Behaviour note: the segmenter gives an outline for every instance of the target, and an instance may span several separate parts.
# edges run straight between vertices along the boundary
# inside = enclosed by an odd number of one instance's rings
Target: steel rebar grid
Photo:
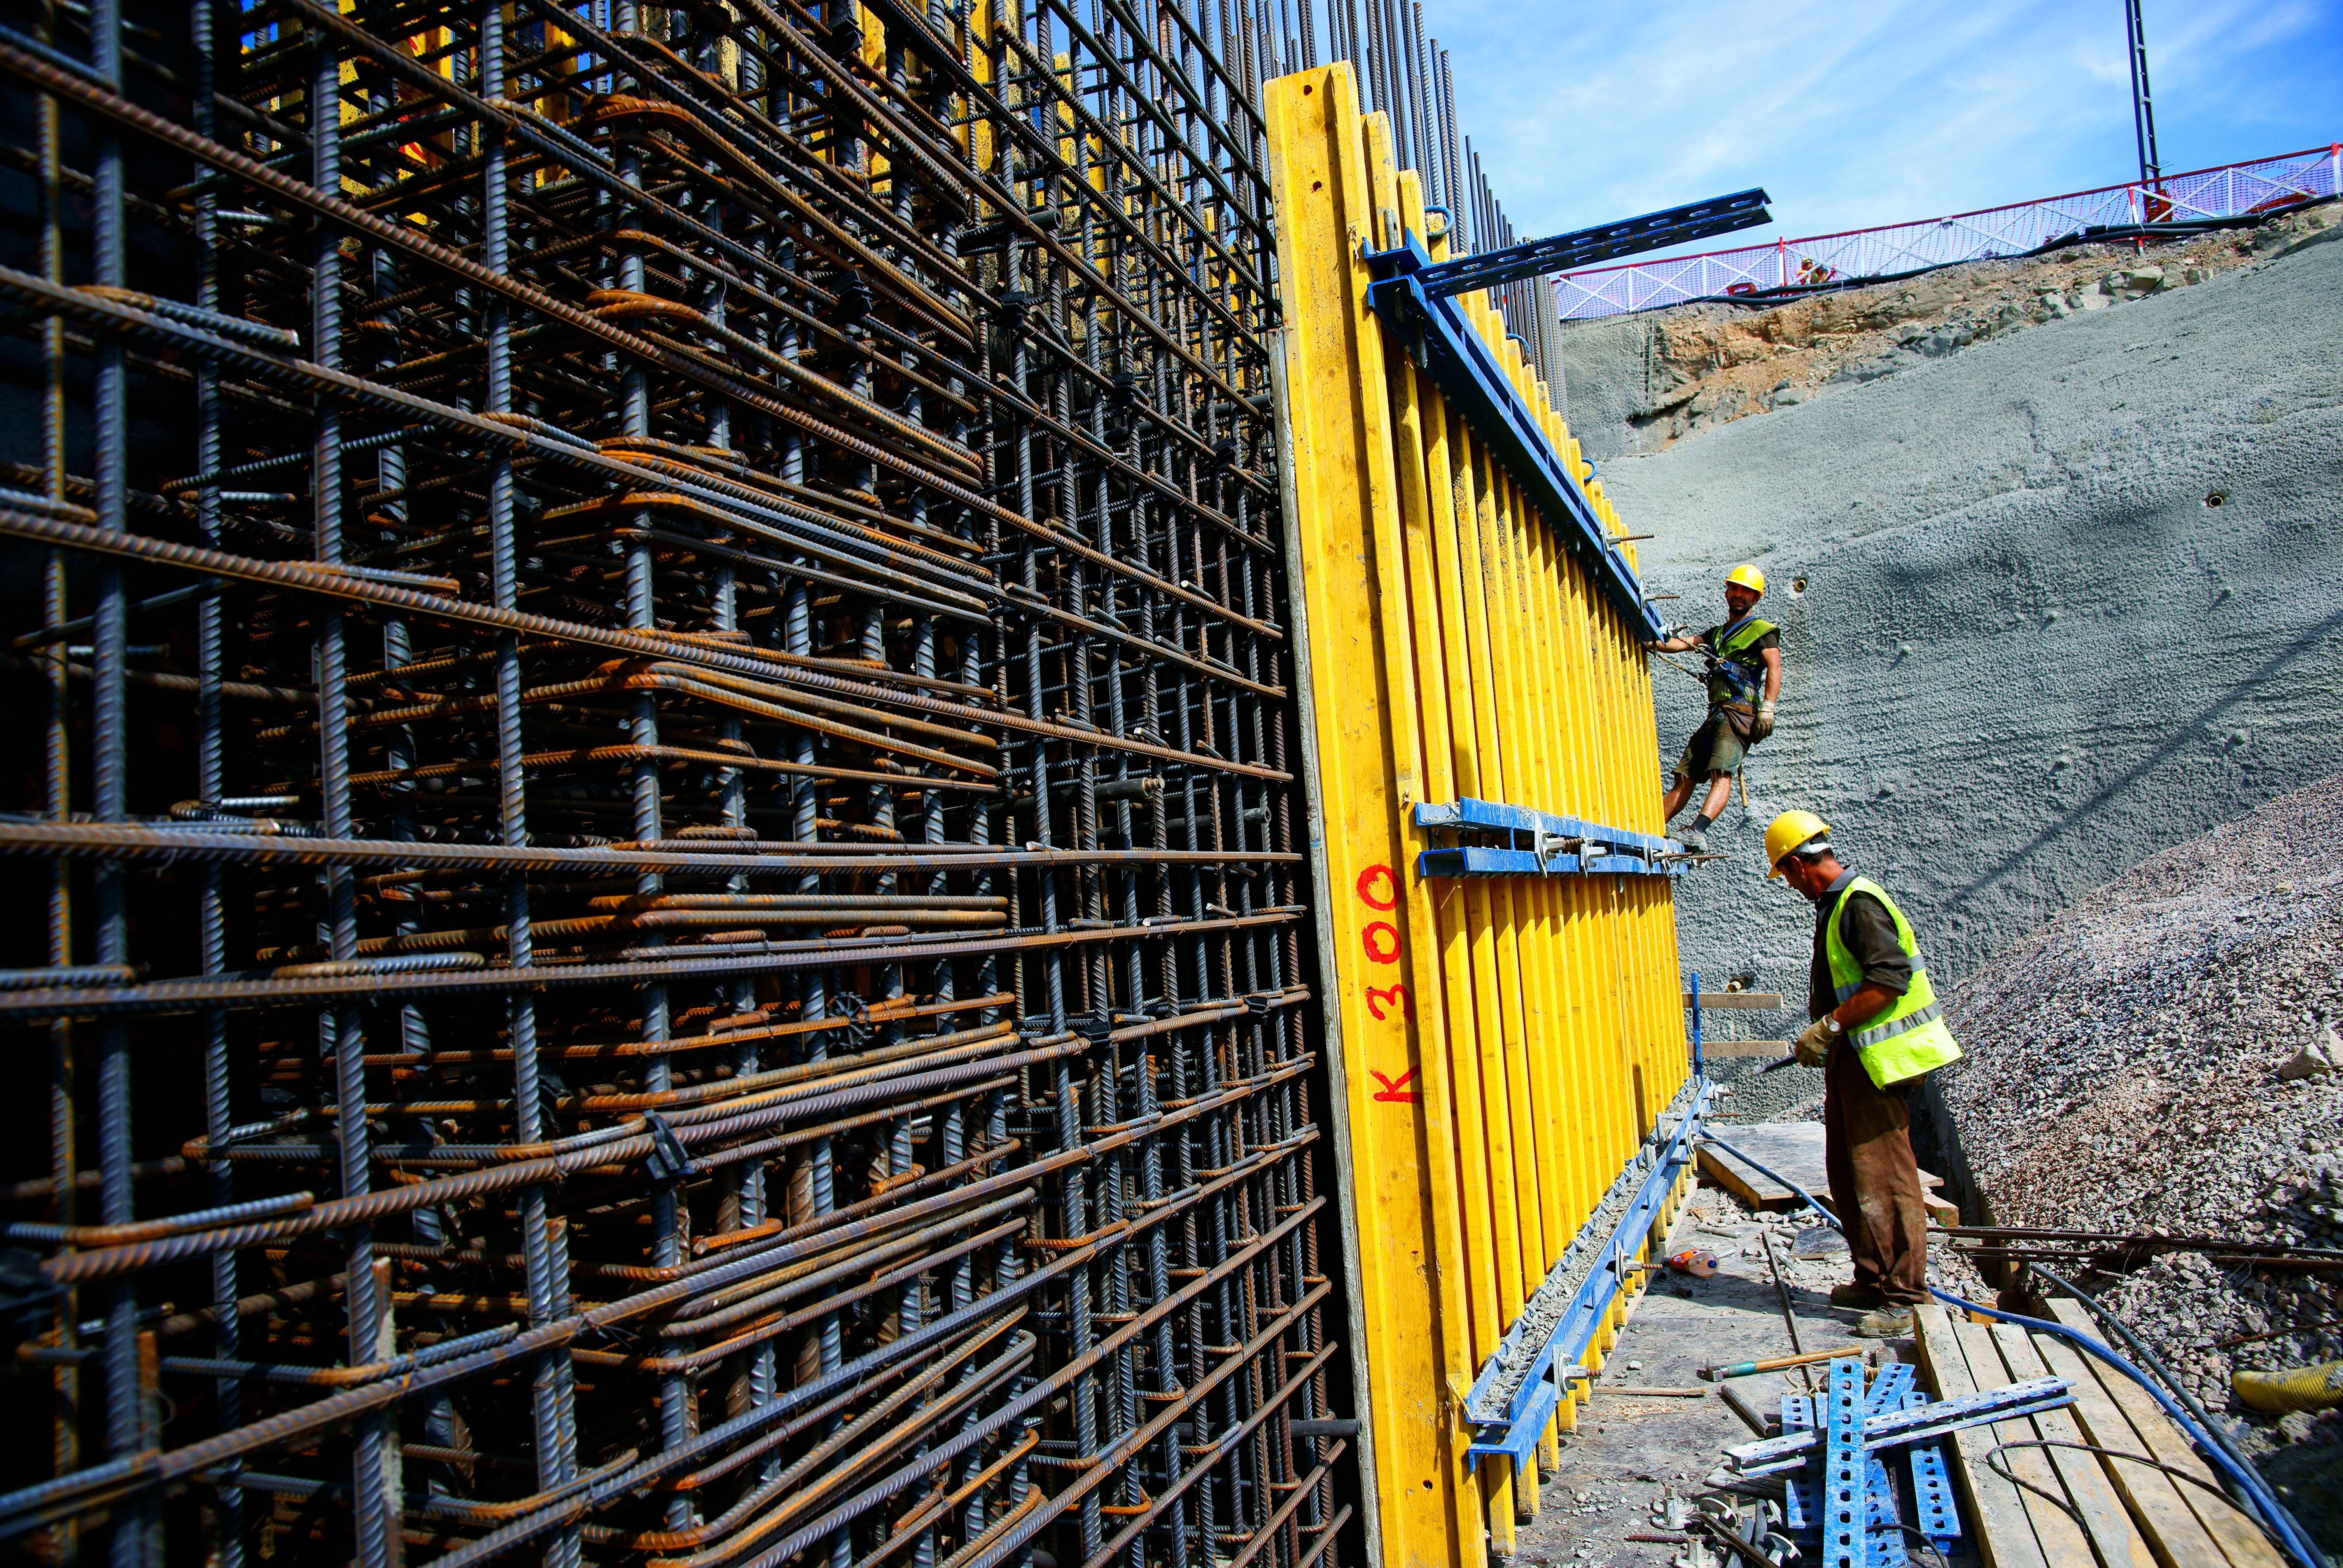
[[[0,1495],[0,1533],[129,1563],[293,1553],[293,1560],[910,1563],[1310,1564],[1348,1517],[1345,1444],[1288,1431],[1347,1399],[1323,1266],[1280,533],[1263,334],[1272,326],[1257,86],[1283,35],[1212,7],[1119,0],[1009,9],[266,1],[237,7],[55,13],[39,39],[6,35],[12,225],[0,277],[42,440],[0,475],[0,526],[41,591],[11,601],[12,672],[49,704],[43,781],[8,804],[0,842],[34,899],[0,1009],[44,1035],[53,1091],[30,1109],[9,1242],[22,1251],[18,1381],[55,1418]]]

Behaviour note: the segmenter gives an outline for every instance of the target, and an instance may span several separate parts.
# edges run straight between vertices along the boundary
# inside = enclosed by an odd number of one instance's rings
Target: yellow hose
[[[2242,1402],[2253,1410],[2274,1414],[2334,1408],[2343,1403],[2343,1360],[2318,1364],[2271,1372],[2238,1371],[2232,1375],[2233,1391]]]

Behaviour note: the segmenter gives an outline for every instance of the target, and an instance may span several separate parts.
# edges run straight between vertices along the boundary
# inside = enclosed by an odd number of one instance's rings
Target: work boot
[[[1913,1311],[1908,1305],[1886,1304],[1877,1309],[1865,1312],[1852,1332],[1858,1337],[1886,1339],[1907,1337],[1915,1332],[1915,1318]]]
[[[1856,1282],[1852,1282],[1833,1287],[1829,1293],[1830,1303],[1835,1307],[1853,1309],[1875,1309],[1885,1305],[1885,1296],[1877,1286]]]
[[[1714,826],[1714,819],[1697,816],[1678,836],[1686,851],[1693,853],[1705,853],[1705,839],[1708,830]]]

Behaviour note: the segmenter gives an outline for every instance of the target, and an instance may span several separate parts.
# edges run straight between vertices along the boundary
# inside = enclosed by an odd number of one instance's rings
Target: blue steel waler
[[[1503,846],[1472,845],[1420,851],[1417,874],[1423,877],[1585,874],[1681,875],[1686,866],[1682,845],[1663,836],[1639,833],[1508,804],[1467,799],[1447,803],[1417,803],[1413,815],[1418,827],[1505,834],[1509,842]],[[1510,842],[1516,834],[1529,837],[1528,847],[1515,847]]]
[[[1926,1538],[1941,1558],[1950,1553],[1962,1533],[1942,1452],[1936,1442],[1909,1444],[1905,1451],[1914,1532]],[[1864,1538],[1860,1544],[1869,1568],[1900,1568],[1910,1561],[1896,1486],[1886,1453],[1863,1453]],[[1785,1526],[1789,1534],[1811,1546],[1818,1544],[1827,1511],[1822,1483],[1825,1453],[1815,1450],[1799,1469],[1785,1474]],[[1863,1397],[1860,1413],[1865,1422],[1893,1411],[1921,1409],[1933,1402],[1915,1388],[1916,1368],[1901,1362],[1882,1368]],[[1780,1410],[1785,1433],[1815,1431],[1815,1402],[1811,1396],[1785,1394]],[[1847,1367],[1860,1387],[1860,1364],[1852,1357],[1832,1363],[1835,1382]]]
[[[1569,474],[1496,356],[1454,303],[1452,296],[1771,221],[1762,188],[1613,224],[1434,264],[1412,233],[1398,248],[1363,255],[1377,280],[1370,286],[1369,302],[1413,361],[1432,376],[1445,396],[1553,528],[1558,539],[1590,573],[1617,612],[1651,639],[1665,632],[1634,571],[1574,476]]]
[[[1467,1450],[1468,1464],[1500,1455],[1511,1459],[1517,1471],[1528,1465],[1569,1382],[1590,1376],[1581,1363],[1622,1289],[1637,1251],[1652,1239],[1668,1192],[1694,1157],[1695,1143],[1715,1086],[1694,1077],[1658,1119],[1654,1133],[1613,1186],[1613,1195],[1626,1198],[1624,1211],[1608,1234],[1597,1240],[1593,1221],[1541,1286],[1540,1296],[1569,1291],[1546,1332],[1533,1338],[1526,1308],[1483,1366],[1465,1400],[1466,1419],[1476,1435]]]

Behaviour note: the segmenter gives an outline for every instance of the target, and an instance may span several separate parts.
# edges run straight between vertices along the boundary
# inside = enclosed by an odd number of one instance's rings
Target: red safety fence
[[[1777,296],[1785,291],[1898,275],[1956,262],[2023,255],[2064,239],[2161,226],[2227,221],[2333,196],[2343,187],[2343,143],[2287,155],[1920,221],[1581,270],[1554,279],[1561,319],[1587,319],[1723,297]]]

